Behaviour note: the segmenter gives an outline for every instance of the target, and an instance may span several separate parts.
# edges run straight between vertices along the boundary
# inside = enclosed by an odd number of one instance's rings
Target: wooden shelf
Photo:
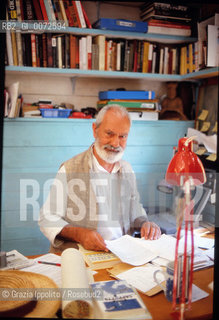
[[[35,68],[31,67],[10,66],[6,66],[5,71],[6,69],[6,74],[16,74],[23,75],[21,74],[41,75],[45,75],[49,76],[60,75],[60,76],[73,78],[78,77],[87,77],[110,78],[138,79],[142,79],[154,81],[178,81],[193,80],[197,79],[214,77],[219,75],[219,67],[212,68],[208,68],[197,72],[191,73],[184,75],[178,75],[147,73],[134,72],[112,71],[86,70],[75,69],[71,69],[47,68],[39,67]]]
[[[120,38],[129,39],[146,40],[155,42],[168,43],[181,43],[196,42],[198,38],[192,37],[181,36],[173,35],[169,35],[150,33],[145,33],[122,31],[105,30],[97,29],[81,28],[71,27],[67,27],[62,24],[58,27],[57,23],[50,22],[48,25],[45,23],[36,21],[35,23],[16,22],[14,27],[22,32],[27,32],[41,33],[45,32],[58,33],[66,33],[73,34],[81,36],[89,35],[93,36],[100,35],[104,35],[108,38]]]

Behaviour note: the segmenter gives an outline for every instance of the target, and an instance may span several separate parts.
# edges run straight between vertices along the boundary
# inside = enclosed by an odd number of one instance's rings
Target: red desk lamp
[[[184,319],[185,305],[187,299],[188,301],[188,308],[191,308],[192,290],[193,272],[194,250],[193,223],[193,210],[194,204],[191,198],[191,189],[195,186],[202,184],[206,182],[206,177],[204,168],[199,158],[192,150],[193,145],[192,140],[196,137],[191,137],[189,138],[180,138],[178,144],[178,149],[169,164],[166,174],[165,179],[167,183],[181,187],[184,192],[184,198],[178,203],[177,216],[177,239],[175,253],[173,288],[173,309],[176,310],[176,304],[180,302],[180,319]],[[179,269],[178,258],[179,260],[178,250],[181,230],[183,221],[185,226],[185,238],[183,260],[181,294],[179,301],[177,301],[177,282],[179,286],[179,272],[178,267]],[[187,243],[189,226],[191,233],[191,255],[189,256],[187,252]],[[188,264],[190,264],[190,271],[188,276]],[[188,282],[187,281],[186,276],[190,277]],[[187,282],[189,284],[187,289]],[[188,293],[187,297],[186,290]]]

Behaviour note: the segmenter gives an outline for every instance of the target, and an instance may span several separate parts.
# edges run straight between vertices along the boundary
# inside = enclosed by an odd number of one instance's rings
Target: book
[[[34,11],[31,0],[25,0],[27,1],[23,1],[24,11],[24,16],[25,20],[32,20],[30,21],[34,20],[35,16],[34,18]]]
[[[53,67],[53,56],[52,41],[52,35],[51,33],[47,33],[46,41],[47,45],[47,67],[51,67],[49,68]]]
[[[142,71],[143,73],[147,73],[148,71],[148,64],[149,48],[149,42],[145,41],[143,43],[143,60]]]
[[[63,251],[61,255],[61,268],[62,288],[66,290],[72,290],[73,287],[75,291],[79,290],[86,294],[79,299],[62,299],[62,314],[63,318],[76,318],[113,319],[130,317],[147,319],[151,319],[151,316],[136,290],[125,281],[116,280],[106,281],[100,281],[95,283],[92,274],[86,268],[82,253],[76,249],[70,248]],[[92,294],[93,299],[86,298],[86,296]]]
[[[81,1],[76,1],[78,0],[74,1],[75,9],[76,11],[77,9],[77,13],[80,21],[80,27],[82,28],[86,28],[86,25],[84,17],[82,8]]]
[[[63,0],[59,0],[59,5],[60,9],[63,19],[62,19],[65,23],[66,26],[69,26],[69,24],[66,13],[64,5]]]
[[[101,100],[97,101],[97,109],[99,110],[106,105],[115,104],[125,107],[129,109],[129,111],[134,111],[132,110],[138,109],[138,111],[145,110],[143,111],[154,110],[158,110],[158,101],[157,99],[153,99],[135,100],[128,100],[114,99],[112,100]]]
[[[105,36],[103,35],[97,35],[96,38],[95,36],[93,41],[95,45],[96,43],[98,46],[99,59],[98,60],[98,70],[100,70],[104,71],[105,69]]]
[[[92,29],[92,26],[88,17],[85,10],[82,1],[81,3],[82,11],[84,16],[85,22],[88,28]]]
[[[186,36],[191,36],[191,29],[189,28],[181,28],[161,26],[149,25],[148,28],[148,33],[164,34],[169,35]]]
[[[44,0],[39,0],[40,7],[42,12],[43,19],[44,21],[48,21],[48,17],[46,9],[44,2]]]
[[[7,0],[7,6],[8,20],[17,20],[16,2],[16,0]]]
[[[6,48],[7,52],[8,64],[9,66],[13,66],[14,65],[13,56],[12,41],[11,36],[11,32],[7,30],[6,33]]]
[[[94,295],[101,291],[101,299],[95,299],[94,304],[96,308],[96,314],[99,319],[140,319],[150,319],[150,315],[147,310],[142,300],[136,290],[124,280],[110,280],[108,281],[100,281],[95,283],[91,283],[90,286],[94,294]]]
[[[81,37],[79,41],[79,69],[86,70],[87,70],[87,65],[88,61],[87,54],[87,38],[85,37]]]
[[[168,15],[175,17],[182,17],[191,18],[191,11],[189,7],[184,5],[180,5],[172,3],[154,2],[151,2],[147,3],[141,7],[141,11],[140,15],[141,17],[148,13],[152,11],[159,15],[167,16]]]
[[[208,25],[207,28],[207,67],[218,67],[219,65],[219,36],[218,38],[219,30],[219,26],[215,25]]]
[[[56,36],[52,36],[52,44],[51,42],[52,48],[52,57],[53,65],[52,65],[55,69],[57,66],[57,40]]]
[[[31,34],[31,47],[32,63],[32,67],[37,67],[37,63],[36,52],[36,35],[32,33]]]
[[[155,97],[155,92],[150,90],[148,91],[138,90],[134,91],[128,90],[119,90],[113,91],[115,90],[111,90],[107,91],[100,91],[99,94],[99,99],[102,100],[113,100],[117,99],[128,100],[132,99],[133,100],[137,100],[154,99]]]
[[[89,34],[87,37],[86,35],[86,44],[87,60],[87,69],[90,70],[92,69],[92,38]]]
[[[105,252],[99,251],[86,250],[81,244],[78,244],[79,248],[79,250],[83,256],[83,257],[89,268],[93,270],[97,270],[105,268],[109,268],[117,264],[118,263],[120,263],[120,259],[117,257],[112,253]]]
[[[40,3],[38,0],[32,0],[33,5],[35,13],[37,20],[42,21],[43,19],[43,15],[41,10]]]
[[[49,21],[56,21],[55,15],[53,7],[51,0],[44,0],[44,3],[48,18]]]

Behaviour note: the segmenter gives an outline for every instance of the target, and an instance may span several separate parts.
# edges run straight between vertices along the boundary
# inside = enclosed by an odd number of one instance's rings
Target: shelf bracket
[[[76,81],[77,77],[71,77],[72,89],[72,93],[76,92],[75,91]]]

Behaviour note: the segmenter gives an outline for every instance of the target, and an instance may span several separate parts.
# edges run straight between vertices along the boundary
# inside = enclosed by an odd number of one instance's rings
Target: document
[[[161,268],[148,264],[147,266],[141,267],[135,267],[131,269],[121,273],[117,275],[117,278],[120,279],[125,280],[131,285],[143,293],[145,293],[155,287],[157,284],[154,280],[153,275],[156,270],[161,270]],[[162,277],[161,282],[163,279]]]
[[[139,246],[137,242],[136,243],[135,238],[134,238],[128,235],[126,235],[114,240],[107,240],[105,241],[107,248],[117,256],[119,257],[121,261],[135,266],[138,266],[146,263],[157,257],[157,254],[152,251],[148,247],[146,248],[140,244]]]
[[[151,261],[157,257],[163,258],[171,261],[175,259],[175,254],[176,238],[168,235],[163,234],[160,238],[156,240],[146,240],[142,237],[141,239],[132,237],[128,235],[123,236],[115,240],[105,241],[108,249],[112,251],[116,255],[124,262],[130,264],[134,266],[139,266]],[[179,244],[179,254],[184,253],[184,238],[181,238]],[[187,251],[189,252],[191,249],[191,241],[188,236],[188,240]]]
[[[24,271],[38,273],[46,276],[50,278],[56,283],[59,288],[61,288],[62,284],[61,274],[61,270],[60,266],[50,265],[46,264],[42,264],[38,263],[38,261],[42,261],[56,263],[61,263],[61,257],[57,255],[50,253],[37,258],[31,260],[33,264],[20,270]]]

